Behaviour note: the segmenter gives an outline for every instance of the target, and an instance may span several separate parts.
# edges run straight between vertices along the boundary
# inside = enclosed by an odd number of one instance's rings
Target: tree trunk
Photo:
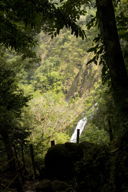
[[[113,131],[110,119],[108,121],[108,130],[110,141],[110,142],[113,141],[114,137],[113,135]]]
[[[34,145],[30,144],[30,154],[32,163],[33,171],[33,177],[35,180],[36,176],[36,167],[35,162],[34,151],[33,146]]]
[[[115,103],[121,110],[121,111],[126,113],[126,110],[128,113],[128,102],[126,101],[128,96],[128,78],[124,61],[120,45],[118,34],[117,30],[115,17],[113,3],[112,5],[112,0],[96,0],[97,12],[97,16],[99,24],[99,26],[103,42],[106,54],[106,63],[108,66],[110,73],[112,87],[114,98]]]
[[[7,131],[6,130],[2,130],[1,133],[4,145],[5,145],[5,149],[7,154],[7,157],[9,168],[12,174],[12,178],[13,177],[17,176],[16,177],[13,184],[14,184],[14,186],[17,190],[17,192],[23,192],[21,180],[19,176],[19,174],[16,167],[16,163],[14,154],[11,142],[10,143],[10,139]]]
[[[7,156],[8,164],[9,168],[12,172],[15,171],[16,167],[14,156],[13,150],[11,144],[9,137],[7,132],[3,130],[1,134],[2,136],[3,143],[4,143]]]
[[[22,141],[21,146],[21,154],[22,158],[23,170],[26,170],[26,167],[24,154],[24,143]]]

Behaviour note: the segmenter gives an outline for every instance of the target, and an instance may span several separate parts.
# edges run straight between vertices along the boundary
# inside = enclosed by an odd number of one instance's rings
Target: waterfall
[[[81,131],[79,132],[81,136],[82,131],[83,133],[84,128],[87,123],[87,118],[85,117],[83,118],[82,119],[78,121],[77,125],[71,137],[70,142],[76,143],[77,137],[77,129],[78,129]]]
[[[75,129],[70,139],[70,142],[75,143],[77,142],[77,131],[79,128],[79,137],[81,135],[87,123],[87,117],[85,117],[79,120]],[[93,117],[95,113],[98,109],[98,103],[94,103],[88,110],[92,110],[93,112],[88,116],[88,120],[91,120]]]

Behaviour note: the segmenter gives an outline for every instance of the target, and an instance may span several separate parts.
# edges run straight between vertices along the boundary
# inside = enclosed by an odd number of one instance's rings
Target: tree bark
[[[26,170],[26,167],[24,154],[24,143],[22,141],[21,146],[21,154],[22,158],[23,170]]]
[[[4,129],[1,133],[3,142],[4,143],[7,156],[7,157],[9,168],[12,172],[16,170],[16,167],[14,155],[12,147],[8,134]]]
[[[36,177],[36,167],[35,162],[34,151],[33,146],[34,145],[30,144],[30,153],[32,164],[33,170],[33,174],[34,180]]]
[[[104,46],[106,54],[106,63],[109,69],[110,73],[112,87],[114,98],[115,104],[120,107],[120,109],[124,112],[128,111],[128,104],[127,100],[128,94],[128,78],[124,61],[121,49],[119,38],[117,30],[115,17],[113,4],[112,1],[113,0],[96,0],[97,12],[97,16],[100,30]]]
[[[13,177],[17,175],[16,180],[15,178],[13,185],[14,183],[14,185],[17,190],[17,192],[23,192],[23,190],[21,180],[19,176],[19,173],[17,171],[15,158],[14,153],[11,142],[10,143],[10,139],[7,131],[3,129],[1,132],[3,143],[4,143],[7,156],[7,157],[9,168],[11,172]]]

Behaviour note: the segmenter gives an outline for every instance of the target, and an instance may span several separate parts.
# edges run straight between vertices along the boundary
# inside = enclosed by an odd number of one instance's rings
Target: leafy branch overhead
[[[77,21],[80,17],[81,14],[84,14],[84,9],[81,9],[81,2],[77,1],[75,1],[75,2],[71,0],[64,3],[63,2],[59,3],[50,2],[47,0],[42,1],[38,0],[37,1],[29,0],[20,0],[22,1],[14,0],[4,0],[0,1],[0,10],[1,8],[0,17],[0,35],[1,33],[0,39],[0,43],[5,45],[8,47],[10,46],[18,51],[24,52],[35,45],[35,41],[34,38],[37,33],[42,29],[47,32],[52,36],[57,36],[55,35],[59,34],[60,30],[65,27],[71,29],[71,33],[75,35],[76,37],[80,36],[83,40],[85,37],[85,33],[77,23]],[[84,0],[83,3],[85,3]],[[63,6],[60,5],[62,4]]]

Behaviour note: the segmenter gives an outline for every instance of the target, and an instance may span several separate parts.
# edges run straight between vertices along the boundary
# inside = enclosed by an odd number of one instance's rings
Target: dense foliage
[[[95,188],[99,191],[107,191],[118,192],[118,180],[123,177],[123,184],[119,185],[120,191],[127,191],[127,185],[125,181],[127,177],[127,168],[125,172],[123,164],[127,158],[125,144],[127,138],[128,116],[127,118],[128,106],[128,90],[127,71],[128,67],[127,38],[127,23],[128,19],[127,10],[128,0],[114,1],[109,0],[101,2],[100,0],[93,1],[89,0],[60,0],[31,1],[3,0],[0,3],[0,16],[1,20],[0,27],[0,89],[0,154],[0,180],[2,181],[0,185],[0,190],[9,192],[15,190],[23,192],[26,180],[38,178],[47,179],[49,189],[44,189],[45,185],[45,179],[42,185],[38,190],[44,190],[61,191],[62,184],[66,188],[62,191],[68,191],[75,190],[81,192],[85,190],[93,192]],[[53,147],[46,153],[51,143],[63,143],[68,142],[79,120],[85,117],[87,118],[87,124],[80,138],[80,142],[85,141],[80,145],[68,143],[63,145],[57,145]],[[55,188],[56,183],[60,185],[60,189]],[[121,175],[118,172],[118,161]],[[70,178],[70,182],[66,181]],[[58,179],[55,183],[54,179]]]

